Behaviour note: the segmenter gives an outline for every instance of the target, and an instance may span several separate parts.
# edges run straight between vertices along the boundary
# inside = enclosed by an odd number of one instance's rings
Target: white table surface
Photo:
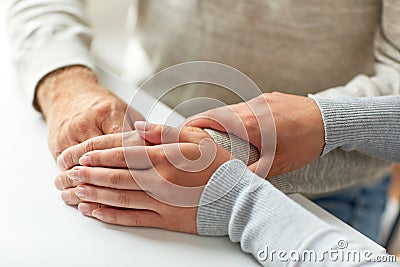
[[[18,78],[15,74],[9,60],[10,51],[5,43],[4,22],[0,21],[0,70],[1,84],[0,111],[1,125],[0,138],[1,142],[0,163],[0,266],[118,266],[258,266],[253,257],[242,252],[239,245],[231,243],[228,238],[202,237],[154,229],[132,228],[108,225],[83,216],[75,208],[64,205],[58,192],[53,185],[53,179],[57,174],[58,170],[47,148],[46,125],[39,114],[34,112],[27,98],[18,87]],[[303,197],[297,194],[290,197],[298,203],[329,223],[337,225],[353,237],[367,243],[371,241]],[[124,99],[129,100],[130,93],[124,85],[104,75],[104,82],[112,86]],[[151,118],[155,122],[161,122],[167,112],[155,112]],[[143,95],[142,105],[146,105],[150,99]],[[169,119],[178,122],[181,118],[177,114]],[[163,106],[158,106],[159,110],[168,110]],[[376,250],[382,250],[381,246],[375,245]],[[140,108],[145,111],[146,106]]]

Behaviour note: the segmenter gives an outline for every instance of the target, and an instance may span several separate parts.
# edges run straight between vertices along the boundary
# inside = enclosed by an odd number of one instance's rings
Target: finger
[[[82,202],[78,204],[78,209],[82,214],[86,216],[93,217],[92,212],[97,209],[102,208],[110,208],[110,206],[105,205],[97,203],[86,202]]]
[[[69,188],[71,189],[67,189],[63,191],[62,190],[61,196],[62,200],[66,203],[65,204],[74,206],[79,204],[81,201],[81,200],[75,193],[76,188]]]
[[[66,189],[75,187],[80,184],[82,184],[82,182],[77,181],[70,178],[67,171],[63,172],[62,172],[55,178],[54,183],[56,188],[61,191]]]
[[[223,118],[227,116],[227,114],[233,113],[231,108],[230,110],[227,106],[223,106],[218,108],[212,109],[195,115],[190,117],[185,121],[185,125],[190,126],[202,128],[209,128],[214,129],[220,131],[227,132],[227,131],[224,126],[224,122],[227,120]]]
[[[114,135],[104,135],[92,138],[85,141],[79,144],[74,146],[67,149],[58,157],[57,162],[58,166],[62,169],[65,170],[77,165],[78,165],[78,161],[81,156],[90,151],[97,150],[106,149],[116,147],[122,147],[122,134],[116,134]]]
[[[123,131],[130,131],[135,130],[134,123],[137,121],[144,121],[145,119],[141,114],[130,106],[129,105],[125,113],[124,122],[124,127]]]
[[[80,119],[82,120],[78,120],[73,123],[68,124],[67,129],[68,136],[71,142],[72,141],[78,143],[80,143],[91,138],[103,135],[103,132],[97,127],[91,124],[86,120]]]
[[[205,136],[209,136],[202,129],[194,127],[183,127],[179,128],[168,126],[169,125],[153,124],[148,122],[140,121],[135,122],[135,127],[140,137],[153,144],[161,144],[180,143],[184,142],[191,143],[199,143]]]
[[[70,169],[71,167],[79,165],[79,160],[85,153],[96,150],[101,150],[106,149],[131,145],[144,145],[144,142],[137,133],[133,131],[125,133],[105,135],[100,136],[89,139],[81,143],[67,149],[63,151],[56,161],[60,169],[65,170]]]
[[[90,152],[84,155],[79,159],[79,163],[84,166],[99,167],[121,168],[125,168],[146,169],[151,168],[153,165],[148,155],[154,155],[158,154],[152,150],[158,150],[157,146],[131,146],[129,147],[122,147],[103,150],[99,150]]]
[[[187,121],[185,125],[207,129],[207,128],[216,130],[224,132],[227,132],[225,128],[219,123],[215,120],[210,118],[202,117],[198,117],[200,118],[194,118],[190,120]]]
[[[90,202],[94,202],[111,206],[116,207],[130,208],[139,209],[145,209],[154,210],[158,207],[163,204],[150,197],[146,192],[142,191],[121,190],[115,189],[105,188],[88,185],[81,185],[76,188],[75,193],[82,200]]]
[[[118,189],[137,190],[142,190],[140,188],[132,177],[130,171],[127,169],[114,169],[98,167],[75,167],[66,173],[68,180],[73,181],[73,184],[77,184],[75,186],[79,184],[90,184],[103,187]]]
[[[248,118],[245,116],[240,117],[239,112],[245,108],[248,109],[247,105],[235,104],[237,105],[226,106],[210,110],[191,117],[192,118],[187,119],[185,124],[193,127],[197,127],[205,129],[208,128],[228,133],[233,134],[245,140],[249,141],[249,134],[246,128],[245,123]],[[248,114],[249,115],[253,114],[250,111]]]
[[[92,215],[101,221],[112,224],[127,226],[151,227],[158,228],[167,228],[163,219],[159,214],[153,211],[145,210],[123,210],[111,208],[100,208],[93,211]]]

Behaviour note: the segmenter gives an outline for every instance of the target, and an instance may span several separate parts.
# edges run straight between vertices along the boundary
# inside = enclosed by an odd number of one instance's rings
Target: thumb
[[[185,127],[177,128],[166,125],[154,124],[148,122],[142,121],[136,121],[135,124],[135,128],[140,137],[149,142],[155,145],[161,144],[178,143],[199,143],[204,137],[204,131],[193,127]]]
[[[216,130],[223,132],[227,132],[227,131],[223,125],[225,124],[227,120],[231,119],[231,116],[228,116],[229,118],[224,117],[229,113],[226,107],[224,107],[226,106],[214,109],[203,112],[190,117],[186,120],[185,125],[190,126],[206,129],[204,128],[208,128]]]
[[[214,120],[210,118],[202,117],[192,117],[194,118],[189,118],[185,124],[185,125],[190,126],[206,129],[208,128],[211,129],[217,130],[222,132],[226,132],[226,130],[221,124]]]

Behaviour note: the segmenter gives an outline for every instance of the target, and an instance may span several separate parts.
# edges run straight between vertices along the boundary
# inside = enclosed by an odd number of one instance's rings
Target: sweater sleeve
[[[203,192],[197,214],[197,227],[199,235],[220,236],[228,235],[232,242],[239,242],[243,251],[252,254],[262,266],[309,266],[310,262],[319,263],[324,262],[324,266],[358,266],[362,265],[371,266],[382,266],[372,260],[384,258],[394,262],[395,258],[376,251],[371,247],[351,238],[339,229],[327,224],[291,200],[269,183],[248,170],[245,164],[238,160],[232,160],[221,166],[212,176]],[[356,254],[354,260],[345,258],[352,253]],[[386,262],[386,266],[398,265]]]
[[[7,16],[7,21],[10,43],[13,50],[13,59],[23,88],[31,98],[34,105],[36,86],[43,77],[53,71],[60,68],[73,65],[81,65],[95,69],[89,54],[89,47],[91,39],[91,33],[88,26],[84,0],[11,0],[9,6]]]
[[[321,111],[325,128],[325,145],[323,155],[339,147],[346,151],[356,150],[370,156],[392,161],[400,162],[400,95],[398,96],[390,96],[367,98],[359,98],[344,96],[328,99],[315,96],[311,96],[317,103]]]

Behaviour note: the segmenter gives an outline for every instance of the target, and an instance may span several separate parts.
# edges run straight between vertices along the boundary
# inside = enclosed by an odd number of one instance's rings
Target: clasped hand
[[[160,228],[183,232],[196,233],[196,222],[197,206],[202,192],[202,188],[219,166],[231,158],[231,154],[215,143],[206,132],[198,128],[192,127],[175,128],[142,122],[135,122],[136,131],[119,134],[106,135],[93,138],[65,150],[58,159],[59,166],[64,170],[56,177],[55,182],[57,189],[62,190],[62,198],[68,205],[78,205],[78,209],[82,214],[96,218],[107,223],[131,226],[143,226]]]
[[[259,149],[261,157],[259,161],[248,167],[257,174],[259,167],[271,163],[268,172],[258,175],[268,178],[298,169],[309,163],[320,155],[324,145],[324,127],[320,111],[314,100],[305,97],[273,93],[261,95],[249,101],[208,111],[189,119],[186,126],[181,129],[142,122],[135,122],[136,131],[95,137],[67,149],[58,158],[58,164],[63,171],[55,179],[56,187],[62,191],[62,198],[68,205],[78,205],[79,211],[85,215],[94,217],[108,223],[132,226],[142,226],[162,228],[182,232],[196,233],[196,220],[197,206],[204,186],[218,167],[231,158],[231,154],[213,141],[211,137],[199,128],[210,128],[234,134],[247,140]],[[276,149],[264,141],[269,140],[276,138]],[[270,134],[274,129],[275,135]]]

